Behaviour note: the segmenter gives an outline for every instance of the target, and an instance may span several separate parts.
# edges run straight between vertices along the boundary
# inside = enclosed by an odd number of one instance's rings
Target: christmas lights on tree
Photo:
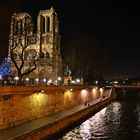
[[[8,58],[4,58],[4,59],[0,67],[0,78],[7,76],[11,76],[12,74],[10,67],[9,61]]]

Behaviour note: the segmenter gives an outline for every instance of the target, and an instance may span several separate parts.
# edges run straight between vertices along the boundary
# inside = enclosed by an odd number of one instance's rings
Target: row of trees
[[[74,35],[73,38],[69,39],[65,44],[65,48],[63,54],[63,61],[64,67],[69,66],[72,72],[72,75],[75,76],[83,77],[85,82],[92,82],[95,78],[102,79],[100,78],[104,75],[104,71],[107,63],[106,63],[108,59],[108,53],[103,45],[96,37],[87,34],[81,35],[80,33]]]

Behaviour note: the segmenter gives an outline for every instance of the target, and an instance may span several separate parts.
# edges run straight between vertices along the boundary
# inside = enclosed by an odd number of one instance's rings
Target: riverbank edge
[[[31,140],[29,139],[48,140],[53,139],[58,136],[64,133],[70,129],[72,127],[74,127],[79,124],[86,120],[88,118],[95,114],[97,112],[104,108],[107,105],[114,100],[115,100],[115,98],[111,96],[111,97],[101,100],[100,100],[95,104],[93,103],[92,105],[92,101],[88,103],[91,105],[85,107],[79,111],[76,112],[61,118],[53,122],[49,123],[49,124],[39,128],[40,129],[33,130],[33,131],[16,138],[16,139],[21,140],[26,139]]]
[[[79,116],[79,114],[81,115],[78,119],[73,121],[68,124],[63,128],[60,129],[60,127],[59,127],[59,131],[58,131],[43,138],[40,140],[48,140],[57,139],[61,137],[68,132],[73,129],[77,126],[84,122],[85,121],[89,118],[93,116],[95,114],[101,110],[107,105],[113,101],[114,100],[110,100],[109,98],[101,102],[99,102],[95,105],[93,105],[76,113],[66,117],[67,118],[63,118],[66,120],[60,120],[63,121],[67,121],[68,119],[72,119],[74,117],[75,119],[75,116]],[[61,124],[57,124],[60,125],[62,125],[62,121]],[[59,123],[61,122],[57,122]]]
[[[116,95],[113,89],[110,89],[110,96],[102,99],[100,98],[96,100],[88,102],[88,103],[85,107],[85,104],[82,104],[73,108],[64,110],[50,115],[43,118],[44,119],[42,122],[37,119],[32,122],[32,121],[26,124],[28,125],[23,124],[23,127],[20,126],[16,127],[10,128],[10,130],[4,130],[0,132],[0,139],[3,140],[7,139],[8,140],[44,140],[51,139],[61,133],[61,134],[69,128],[73,126],[74,127],[79,123],[81,123],[88,118],[93,115],[97,112],[103,108],[112,101],[115,100],[116,96]],[[33,128],[30,131],[25,128],[31,127]],[[38,127],[34,128],[36,127],[32,127],[36,125]],[[11,137],[10,135],[11,132]],[[9,136],[6,135],[8,134]],[[14,135],[13,133],[14,131]]]

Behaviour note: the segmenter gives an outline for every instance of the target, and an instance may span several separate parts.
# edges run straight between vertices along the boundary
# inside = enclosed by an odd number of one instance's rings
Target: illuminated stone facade
[[[21,64],[21,60],[20,58],[22,51],[21,45],[22,44],[22,47],[27,46],[23,53],[23,57],[25,64],[22,71],[26,70],[28,66],[29,65],[25,65],[32,60],[36,59],[37,67],[35,70],[28,75],[23,77],[25,78],[24,79],[28,77],[31,83],[39,82],[41,84],[46,77],[47,80],[51,79],[53,83],[56,81],[59,76],[61,76],[62,66],[62,61],[60,51],[60,43],[59,24],[57,14],[54,10],[52,7],[51,9],[47,10],[41,10],[38,15],[37,18],[37,31],[34,32],[32,18],[29,14],[25,13],[14,13],[12,16],[11,23],[11,27],[9,43],[9,51],[8,55],[10,59],[11,57],[11,52],[10,54],[11,48],[12,48],[16,45],[17,45],[14,50],[14,56],[16,61],[19,65]],[[17,70],[16,70],[14,65],[11,60],[11,67],[15,77],[16,75],[17,77]],[[20,41],[21,43],[17,43],[16,41],[17,37],[19,42],[19,35],[20,37]]]

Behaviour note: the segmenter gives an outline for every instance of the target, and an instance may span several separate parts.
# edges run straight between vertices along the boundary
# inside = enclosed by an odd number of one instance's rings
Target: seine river
[[[110,140],[140,140],[140,94],[139,92],[139,96],[138,93],[130,93],[122,99],[118,101],[115,101],[110,104],[94,115],[83,123],[64,135],[63,137],[59,138],[59,140],[105,140],[103,139]]]

